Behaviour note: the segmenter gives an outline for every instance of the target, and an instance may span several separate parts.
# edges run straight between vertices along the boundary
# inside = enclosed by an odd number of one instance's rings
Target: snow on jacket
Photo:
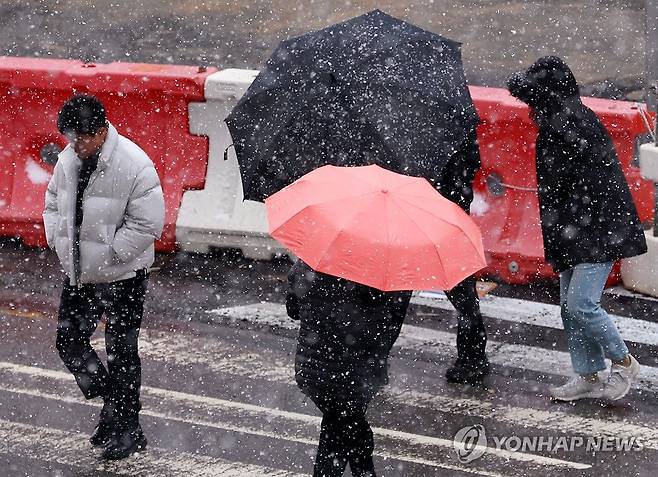
[[[539,129],[536,147],[536,165],[541,222],[546,259],[558,273],[579,264],[608,262],[645,253],[647,249],[644,233],[626,180],[619,163],[611,137],[595,113],[581,102],[578,85],[567,65],[558,57],[545,57],[538,60],[525,72],[514,75],[507,84],[513,95],[530,105]]]
[[[97,168],[92,174],[83,197],[83,221],[80,228],[79,246],[80,276],[76,278],[74,258],[75,217],[78,174],[81,162],[71,146],[67,146],[60,154],[46,192],[43,217],[48,245],[56,251],[62,266],[72,285],[79,283],[106,283],[133,277],[136,270],[150,267],[154,261],[154,242],[162,233],[164,222],[164,200],[159,178],[152,162],[143,150],[128,139],[118,134],[113,126],[109,125],[107,138],[101,150]]]
[[[605,129],[593,112],[587,108],[581,118],[577,120],[580,142],[578,146],[569,144],[549,130],[541,130],[537,142],[537,171],[542,228],[547,261],[559,272],[581,263],[606,262],[642,254],[647,251],[644,233],[627,183],[618,161],[612,141]]]
[[[292,268],[288,276],[290,288],[286,303],[289,317],[300,320],[300,326],[295,363],[296,380],[301,390],[321,408],[328,402],[341,402],[347,407],[363,410],[381,386],[388,382],[388,355],[399,334],[412,292],[384,292],[347,280],[314,271],[299,259]]]

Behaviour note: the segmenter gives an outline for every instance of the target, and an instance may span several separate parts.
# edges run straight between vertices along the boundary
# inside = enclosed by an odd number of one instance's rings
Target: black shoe
[[[108,422],[101,420],[96,426],[89,440],[92,446],[97,447],[104,447],[111,441],[114,434],[114,429],[112,425]]]
[[[113,416],[114,406],[109,400],[105,399],[103,407],[100,413],[99,421],[89,439],[92,446],[97,447],[104,447],[110,442],[115,432],[115,427],[113,423]]]
[[[446,373],[446,378],[449,383],[466,384],[474,385],[480,383],[490,372],[490,364],[486,357],[482,359],[468,361],[457,359],[452,367],[449,368]]]
[[[145,449],[147,445],[147,441],[140,427],[132,431],[122,432],[117,433],[107,446],[102,455],[103,459],[113,460],[117,460],[126,458]]]

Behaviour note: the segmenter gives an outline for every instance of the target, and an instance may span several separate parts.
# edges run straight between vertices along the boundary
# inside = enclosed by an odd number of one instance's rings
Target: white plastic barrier
[[[239,169],[233,148],[229,149],[228,160],[224,160],[224,151],[232,142],[224,120],[257,75],[259,71],[232,69],[227,69],[208,76],[205,85],[205,103],[190,103],[189,110],[191,133],[209,137],[209,157],[205,188],[199,191],[188,191],[184,194],[176,224],[176,237],[180,249],[193,252],[208,253],[212,247],[240,249],[247,258],[269,259],[286,251],[269,236],[264,204],[251,201],[244,201]]]
[[[623,283],[626,288],[645,294],[658,297],[658,237],[653,237],[653,229],[644,232],[645,233],[648,249],[647,253],[640,256],[622,260],[621,267],[621,274]],[[640,147],[640,170],[643,177],[658,183],[658,148],[653,144],[645,144]]]

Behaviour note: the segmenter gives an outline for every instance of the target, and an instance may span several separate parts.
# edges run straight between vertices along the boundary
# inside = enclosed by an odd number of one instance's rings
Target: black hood
[[[579,97],[579,87],[571,70],[561,58],[554,56],[546,56],[539,59],[529,67],[526,71],[513,74],[507,82],[507,88],[513,96],[536,109],[542,109],[559,104],[570,98]]]

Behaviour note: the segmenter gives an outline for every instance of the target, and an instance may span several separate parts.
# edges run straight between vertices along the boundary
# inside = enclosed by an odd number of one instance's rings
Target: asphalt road
[[[0,476],[187,476],[310,475],[319,425],[319,413],[296,387],[292,376],[297,324],[285,317],[282,302],[287,262],[254,262],[232,255],[160,255],[151,279],[140,349],[143,361],[143,425],[149,441],[148,452],[117,463],[104,463],[86,441],[99,412],[99,402],[84,401],[54,350],[55,316],[61,275],[54,257],[49,251],[29,250],[5,241],[0,251],[0,344]],[[646,366],[640,383],[619,403],[583,402],[573,405],[552,403],[546,395],[546,386],[565,381],[570,367],[555,305],[554,284],[546,283],[529,288],[499,286],[482,300],[490,339],[488,351],[495,369],[482,388],[446,385],[443,374],[454,356],[455,316],[441,295],[427,294],[416,296],[391,361],[391,383],[372,403],[368,414],[375,429],[376,463],[379,473],[386,476],[582,476],[655,476],[658,412],[658,324],[654,322],[656,302],[608,295],[606,299],[635,355]],[[484,455],[468,463],[460,462],[453,448],[453,437],[463,427],[482,425],[489,445]],[[545,448],[516,448],[516,438],[529,444],[542,438]],[[93,343],[102,350],[103,334],[99,329]],[[628,446],[627,450],[612,450],[615,445]],[[560,448],[558,438],[567,438]]]
[[[214,255],[160,254],[152,274],[140,347],[144,366],[143,423],[150,447],[144,454],[116,463],[104,463],[86,441],[99,412],[99,403],[84,401],[54,350],[55,317],[62,276],[53,253],[22,249],[11,242],[0,242],[0,476],[279,476],[310,475],[320,419],[316,411],[297,389],[293,377],[296,324],[285,318],[282,307],[287,262],[252,262],[230,253]],[[392,355],[390,385],[374,400],[368,413],[375,429],[376,463],[380,476],[654,476],[658,446],[658,330],[656,301],[607,294],[604,303],[614,314],[634,354],[645,366],[641,381],[620,403],[584,402],[573,405],[552,403],[546,396],[546,386],[563,382],[569,373],[569,360],[557,313],[555,283],[546,282],[527,287],[498,286],[482,301],[490,339],[488,351],[494,367],[484,387],[447,386],[443,374],[454,357],[455,315],[445,299],[435,295],[415,297],[402,334]],[[644,14],[641,1],[407,1],[339,0],[287,2],[280,0],[224,1],[45,1],[5,0],[0,6],[0,55],[76,58],[91,62],[132,61],[258,68],[281,39],[330,24],[376,7],[464,43],[464,63],[472,84],[501,86],[509,74],[544,54],[561,54],[572,66],[586,94],[639,99],[643,73]],[[486,453],[467,463],[459,461],[452,440],[460,429],[473,426],[486,433]],[[94,342],[102,350],[102,328]],[[543,442],[544,448],[532,449],[532,443]]]

